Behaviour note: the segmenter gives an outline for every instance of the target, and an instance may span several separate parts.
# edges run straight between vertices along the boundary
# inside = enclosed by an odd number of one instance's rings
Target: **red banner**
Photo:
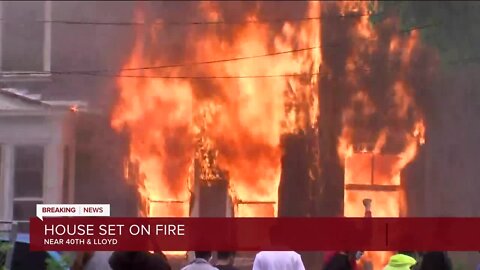
[[[432,250],[467,251],[480,250],[480,218],[309,218],[151,218],[74,217],[70,218],[46,218],[42,220],[33,217],[30,222],[31,250],[79,251],[84,250],[121,250],[125,251],[148,250],[174,251],[179,250],[226,250],[245,251],[278,250],[314,251],[337,250],[392,250],[415,250],[419,251]]]

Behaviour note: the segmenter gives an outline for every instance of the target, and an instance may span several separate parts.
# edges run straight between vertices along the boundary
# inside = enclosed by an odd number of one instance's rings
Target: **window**
[[[1,1],[2,25],[0,33],[1,41],[1,49],[0,62],[2,71],[7,72],[44,72],[50,70],[50,50],[51,28],[50,3],[47,1]]]
[[[14,154],[14,186],[13,209],[13,219],[19,223],[19,232],[28,232],[29,229],[28,224],[29,218],[35,216],[36,204],[40,204],[43,203],[43,169],[44,157],[43,159],[44,150],[42,146],[16,146]]]

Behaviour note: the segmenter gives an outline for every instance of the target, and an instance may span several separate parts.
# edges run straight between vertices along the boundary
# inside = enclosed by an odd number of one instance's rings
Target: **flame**
[[[425,126],[423,117],[415,101],[411,88],[405,77],[410,65],[413,52],[419,41],[418,32],[413,32],[405,37],[398,34],[393,34],[386,46],[389,55],[388,60],[394,62],[399,59],[396,73],[390,85],[385,85],[386,89],[380,89],[388,94],[386,99],[391,99],[391,104],[387,109],[376,100],[374,89],[370,89],[368,85],[362,77],[370,75],[371,68],[368,57],[380,49],[379,34],[369,21],[368,16],[361,16],[355,21],[353,36],[354,45],[346,61],[345,69],[346,79],[353,92],[350,96],[350,101],[342,111],[342,130],[338,140],[337,151],[341,162],[345,167],[345,183],[344,212],[345,216],[360,217],[364,215],[362,200],[366,198],[373,199],[373,214],[377,217],[399,217],[404,211],[406,206],[404,192],[400,183],[400,171],[415,158],[419,146],[425,143]],[[374,269],[382,269],[388,262],[391,252],[366,252],[362,262],[368,261],[373,264]],[[342,14],[357,13],[368,13],[367,1],[346,1],[339,3]],[[395,27],[395,20],[386,20],[383,27]],[[383,116],[386,120],[379,125],[378,122]],[[381,102],[386,102],[384,97]]]
[[[306,79],[293,77],[261,79],[240,79],[233,81],[219,81],[219,91],[223,99],[218,105],[220,109],[213,117],[214,127],[206,131],[219,152],[218,165],[228,171],[232,195],[238,204],[235,215],[240,217],[263,216],[276,216],[277,191],[280,178],[280,138],[282,134],[295,132],[304,129],[316,119],[317,109],[316,88],[316,76],[308,75],[318,72],[320,61],[320,49],[261,59],[251,59],[235,62],[228,62],[207,66],[208,74],[225,74],[229,76],[245,76],[257,74],[305,74]],[[233,58],[248,55],[260,55],[270,53],[269,47],[271,32],[268,24],[246,24],[237,30],[233,42],[226,44],[214,31],[200,37],[197,54],[200,59],[208,59],[218,55],[222,58]],[[285,23],[282,28],[282,32],[273,37],[273,45],[276,51],[293,50],[293,44],[302,47],[319,47],[319,24],[309,22],[296,25]],[[319,10],[318,3],[312,2],[309,10]],[[257,21],[256,14],[249,14],[248,21]],[[301,111],[303,103],[308,103],[308,111]],[[257,204],[244,204],[244,201],[261,203]],[[272,205],[264,202],[275,202]]]
[[[193,114],[193,96],[189,82],[182,80],[143,79],[137,78],[121,77],[117,80],[121,88],[119,99],[114,110],[112,120],[112,126],[118,130],[125,128],[130,132],[130,162],[137,164],[140,175],[137,180],[138,190],[143,200],[141,215],[149,217],[153,213],[158,216],[188,216],[188,203],[189,198],[188,185],[188,170],[194,153],[193,132],[191,121]],[[137,40],[131,56],[125,67],[136,67],[148,65],[144,60],[144,48],[143,43]],[[152,72],[143,70],[130,72],[124,70],[121,75],[148,75]],[[166,92],[162,89],[174,89]],[[140,32],[139,36],[145,33]]]
[[[321,23],[315,19],[298,22],[284,22],[278,30],[266,23],[249,23],[217,27],[205,27],[202,31],[186,30],[186,62],[198,62],[208,60],[245,58],[237,61],[224,61],[198,66],[187,66],[158,71],[149,69],[131,71],[123,70],[121,75],[139,77],[119,77],[120,94],[112,116],[112,126],[118,130],[126,129],[130,136],[130,151],[129,162],[138,167],[136,182],[143,201],[140,214],[147,216],[189,216],[191,181],[213,181],[225,176],[229,181],[229,192],[235,204],[235,217],[276,216],[281,166],[280,138],[285,134],[308,132],[318,135],[319,98],[317,94],[319,69],[322,62]],[[412,93],[413,89],[406,79],[412,56],[419,41],[418,32],[405,36],[393,35],[387,44],[381,44],[382,37],[369,22],[367,1],[347,1],[332,3],[339,6],[341,15],[366,14],[355,19],[354,30],[349,35],[354,44],[345,63],[344,80],[349,87],[349,102],[342,110],[342,128],[338,141],[337,150],[340,160],[345,167],[345,216],[363,216],[361,200],[367,197],[373,199],[375,216],[400,216],[405,199],[400,182],[400,172],[416,155],[419,147],[425,143],[425,122]],[[152,53],[158,51],[163,52],[161,43],[157,41],[169,37],[165,28],[154,27],[138,32],[135,46],[124,68],[168,64],[169,54]],[[395,62],[397,71],[381,93],[388,93],[389,107],[379,103],[375,92],[361,76],[371,76],[370,56],[384,46],[391,62]],[[206,21],[225,20],[219,2],[198,2],[198,9]],[[378,270],[387,263],[389,252],[369,252],[366,256]],[[305,17],[320,17],[320,2],[309,1]],[[261,58],[247,58],[252,55],[262,55],[300,48],[317,48]],[[243,16],[245,21],[259,21],[258,8]],[[194,160],[199,163],[200,179],[194,179],[192,171],[196,168]],[[283,75],[296,76],[245,78],[257,75]],[[194,80],[188,76],[213,77],[218,79]],[[357,189],[359,185],[376,187],[377,189]],[[395,26],[395,21],[391,20],[384,23],[389,27]]]
[[[310,129],[317,130],[316,123],[318,116],[318,73],[321,61],[320,38],[320,25],[318,21],[308,21],[283,24],[280,31],[274,31],[270,25],[248,23],[229,27],[235,27],[233,35],[227,39],[214,27],[188,32],[187,36],[190,47],[188,53],[189,61],[238,58],[312,47],[317,49],[308,50],[262,58],[255,58],[162,70],[161,76],[211,76],[241,77],[230,79],[216,79],[205,82],[184,78],[158,78],[159,71],[149,70],[122,71],[121,75],[136,76],[118,78],[120,93],[112,118],[112,126],[118,130],[125,129],[130,135],[130,162],[138,164],[139,176],[136,183],[144,202],[140,210],[143,216],[188,216],[193,163],[194,158],[198,161],[201,181],[215,181],[224,172],[229,181],[229,192],[237,204],[235,217],[276,216],[281,166],[280,137],[286,133],[294,133]],[[139,30],[134,48],[124,68],[165,64],[168,58],[161,55],[153,57],[151,51],[162,45],[155,41],[164,37],[164,29],[156,28]],[[200,2],[198,6],[206,21],[225,20],[217,2]],[[305,17],[319,17],[320,2],[310,2]],[[257,10],[245,15],[245,21],[258,21]],[[293,76],[262,78],[240,78],[255,75],[283,75]],[[153,41],[147,44],[146,39]]]
[[[70,107],[70,111],[74,112],[75,113],[79,111],[79,109],[78,105],[73,105]]]

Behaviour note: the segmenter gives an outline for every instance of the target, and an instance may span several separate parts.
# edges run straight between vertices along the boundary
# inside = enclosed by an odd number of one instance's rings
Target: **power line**
[[[125,22],[117,21],[119,22],[107,21],[91,21],[69,20],[35,20],[29,22],[75,25],[122,26],[131,26],[152,25],[173,26],[206,25],[231,25],[254,24],[277,23],[289,22],[308,21],[325,19],[336,18],[342,19],[347,18],[357,18],[378,15],[369,13],[364,14],[354,13],[344,14],[328,15],[313,17],[291,18],[281,18],[257,20],[237,21],[189,21],[185,22],[179,21],[165,21],[157,20],[150,22],[140,21],[142,22]],[[21,23],[21,21],[7,21],[2,19],[0,20],[6,23]]]
[[[343,43],[339,43],[324,44],[320,46],[296,49],[278,52],[264,54],[223,59],[211,60],[195,62],[180,63],[174,64],[154,66],[141,67],[117,69],[117,70],[108,69],[98,70],[70,71],[56,71],[54,70],[49,72],[50,74],[61,75],[85,75],[90,76],[113,77],[142,78],[156,78],[201,79],[210,79],[215,78],[222,79],[245,78],[266,78],[281,77],[304,76],[309,74],[291,74],[269,75],[236,76],[214,76],[212,77],[208,76],[204,77],[180,76],[175,77],[169,76],[154,76],[132,75],[106,74],[106,73],[111,72],[133,71],[148,70],[182,67],[198,65],[228,62],[259,58],[280,55],[329,47],[337,47]],[[431,23],[431,24],[412,27],[408,29],[404,29],[396,32],[401,33],[410,32],[414,30],[421,29],[438,25],[440,23]],[[312,75],[320,75],[317,73],[313,73]]]
[[[141,67],[129,68],[125,68],[117,70],[110,70],[106,69],[100,70],[74,71],[53,71],[50,73],[55,74],[71,73],[80,74],[99,73],[110,72],[133,71],[147,70],[158,69],[172,68],[190,66],[198,65],[219,63],[236,61],[274,56],[305,51],[323,48],[325,46],[316,46],[314,47],[302,48],[278,52],[256,55],[239,57],[222,59],[193,62],[190,62],[174,64],[154,66]],[[331,44],[328,46],[335,46],[339,44]]]
[[[154,70],[170,68],[176,68],[180,67],[200,65],[209,64],[220,63],[252,59],[274,56],[293,53],[312,50],[319,49],[327,47],[337,47],[343,44],[337,41],[337,43],[325,44],[318,46],[303,48],[271,53],[256,55],[222,59],[212,60],[193,62],[188,62],[182,63],[152,66],[141,67],[125,68],[114,70],[111,69],[75,71],[51,71],[52,74],[56,74],[60,75],[65,74],[78,74],[91,75],[91,73],[103,73],[114,72],[131,71],[150,70]],[[405,33],[410,32],[416,30],[434,26],[439,24],[429,24],[427,25],[422,25],[398,31],[400,33]]]
[[[158,76],[152,75],[154,76],[146,75],[126,75],[104,74],[98,74],[92,73],[90,74],[86,73],[81,75],[94,76],[106,77],[123,78],[145,78],[168,79],[198,79],[202,80],[207,79],[240,79],[263,78],[274,78],[289,77],[316,76],[321,74],[319,73],[310,73],[288,74],[265,75],[261,75],[229,76]]]

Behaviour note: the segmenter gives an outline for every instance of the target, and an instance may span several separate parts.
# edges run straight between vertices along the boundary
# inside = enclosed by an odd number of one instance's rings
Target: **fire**
[[[118,130],[126,129],[130,136],[130,150],[129,163],[136,165],[139,174],[135,180],[143,200],[141,214],[148,216],[189,216],[191,187],[198,168],[201,181],[213,181],[223,176],[229,179],[229,192],[235,204],[235,217],[276,216],[281,168],[281,153],[280,140],[283,135],[304,132],[318,133],[319,102],[318,91],[320,66],[323,62],[321,37],[322,29],[319,19],[281,23],[278,28],[268,23],[250,23],[186,29],[176,34],[181,35],[186,46],[178,50],[187,63],[210,61],[215,63],[196,65],[188,65],[166,69],[123,70],[118,81],[120,92],[112,117],[112,126]],[[367,197],[373,199],[374,216],[400,216],[405,205],[400,176],[402,169],[415,158],[419,147],[425,143],[425,122],[412,94],[414,90],[405,77],[419,40],[418,33],[402,36],[398,34],[390,35],[387,43],[381,41],[386,38],[370,24],[368,16],[357,16],[347,37],[352,44],[342,70],[344,77],[338,79],[345,82],[347,100],[342,112],[342,127],[338,140],[337,150],[340,160],[345,167],[345,216],[364,216],[361,200]],[[135,46],[124,68],[165,65],[172,57],[158,40],[168,40],[172,32],[158,27],[138,32]],[[222,2],[194,2],[205,21],[226,21]],[[340,14],[370,14],[366,1],[327,2],[321,5],[338,5]],[[377,53],[389,57],[380,70],[396,70],[386,78],[374,78],[372,60]],[[366,255],[378,270],[386,264],[389,253],[375,252]],[[321,2],[309,1],[304,17],[320,17]],[[244,21],[260,21],[259,8],[242,14]],[[264,57],[250,57],[286,52],[304,48],[310,49]],[[395,28],[395,20],[385,21],[383,28]],[[238,59],[235,61],[214,61],[220,59]]]
[[[214,27],[204,28],[200,31],[188,31],[185,42],[189,44],[187,63],[218,59],[247,58],[242,60],[190,66],[158,71],[146,69],[132,71],[124,70],[118,80],[120,94],[112,118],[112,126],[118,130],[126,129],[130,135],[130,162],[137,164],[140,176],[137,180],[138,189],[145,202],[142,206],[141,213],[147,216],[188,216],[193,163],[194,159],[198,161],[201,181],[214,181],[224,171],[229,179],[230,193],[235,201],[236,217],[276,216],[281,166],[280,138],[282,134],[299,132],[308,128],[315,128],[318,115],[318,72],[321,61],[320,44],[320,25],[318,21],[284,22],[279,32],[267,24],[247,23],[228,27],[233,27],[227,39]],[[168,61],[167,55],[151,54],[151,50],[160,50],[162,45],[152,42],[148,48],[145,39],[156,40],[164,34],[164,29],[156,28],[138,32],[134,50],[124,68],[161,65]],[[225,20],[218,2],[198,2],[198,8],[206,21]],[[305,17],[319,17],[320,2],[310,2]],[[297,52],[259,58],[248,58],[253,55],[261,55],[292,50],[300,48],[317,48]],[[245,15],[244,21],[258,21],[257,10]],[[199,80],[184,78],[189,76],[210,77],[229,77],[221,79]],[[274,75],[266,78],[241,78],[258,75]],[[181,78],[157,78],[163,76],[176,76]]]
[[[73,105],[70,107],[70,111],[74,112],[75,113],[79,111],[79,109],[78,105]]]
[[[113,113],[112,126],[118,130],[125,128],[130,131],[130,162],[137,164],[140,175],[137,180],[138,188],[143,200],[141,215],[148,216],[152,215],[172,217],[179,216],[188,216],[188,203],[189,198],[188,187],[189,168],[194,153],[193,132],[191,121],[193,114],[193,97],[190,84],[186,81],[181,80],[141,79],[120,77],[118,82],[121,87],[119,100]],[[144,60],[144,47],[142,42],[137,42],[126,68],[143,66],[147,64]],[[134,75],[145,75],[151,72],[135,71]],[[175,91],[160,91],[160,89],[175,89]],[[124,71],[123,75],[132,73]]]
[[[377,217],[400,217],[406,207],[404,193],[402,189],[400,175],[403,168],[415,158],[419,146],[425,143],[425,126],[423,117],[413,97],[412,90],[405,77],[410,65],[412,53],[418,43],[418,33],[414,32],[407,36],[392,35],[386,46],[380,43],[379,35],[369,21],[368,16],[361,16],[354,26],[353,47],[347,59],[345,69],[346,79],[353,92],[350,96],[350,101],[343,110],[342,117],[342,129],[338,142],[337,149],[340,160],[345,167],[345,183],[344,212],[345,216],[360,217],[364,215],[364,209],[361,202],[365,198],[371,198],[373,202],[373,215]],[[368,57],[380,50],[385,50],[379,46],[384,47],[389,56],[387,61],[397,62],[394,78],[380,90],[370,89],[373,85],[366,84],[364,77],[371,76],[371,68]],[[363,260],[372,262],[374,269],[382,269],[388,262],[391,252],[367,252]],[[341,2],[341,12],[346,14],[350,12],[361,13],[367,12],[367,2],[362,1],[354,2]],[[385,22],[383,27],[393,27],[394,21],[390,20]],[[390,102],[387,107],[377,101],[384,102]],[[383,95],[380,100],[378,95]]]

